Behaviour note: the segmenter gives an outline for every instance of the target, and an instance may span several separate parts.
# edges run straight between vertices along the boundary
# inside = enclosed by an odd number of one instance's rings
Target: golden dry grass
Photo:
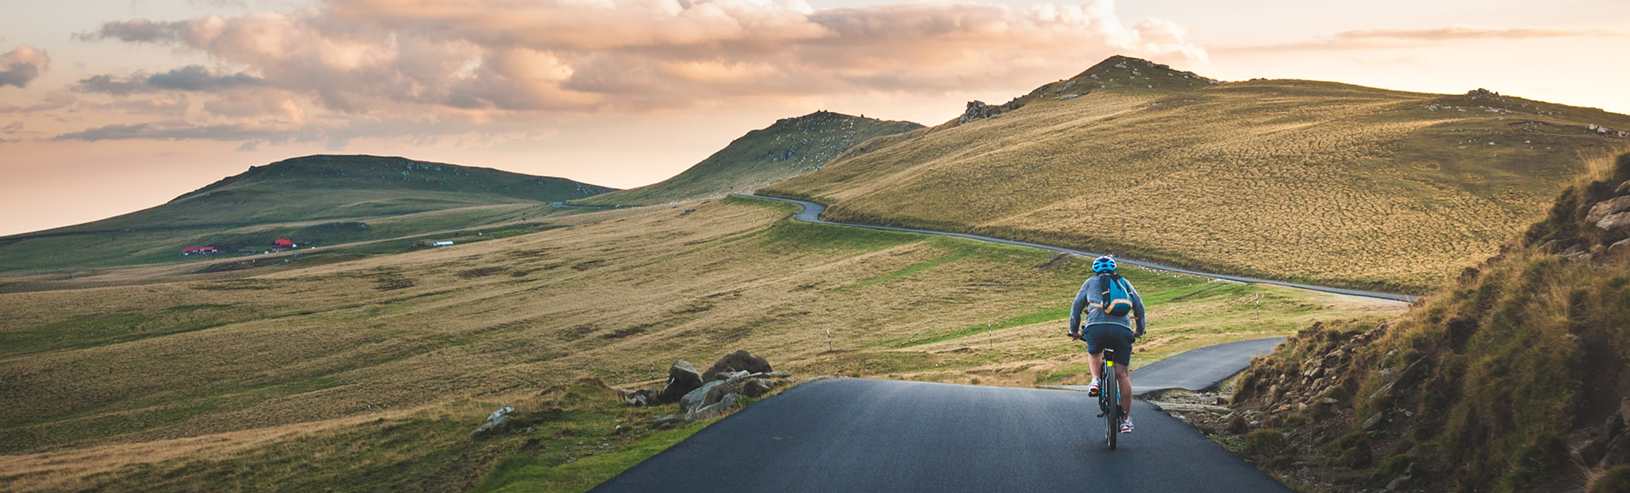
[[[626,384],[658,379],[675,358],[706,364],[731,349],[747,349],[801,375],[823,373],[1019,385],[1070,380],[1085,368],[1082,349],[1060,335],[1068,302],[1087,271],[1082,261],[1046,270],[1047,252],[961,240],[792,223],[780,205],[736,199],[698,205],[691,215],[666,207],[570,216],[571,227],[493,241],[327,264],[215,279],[172,274],[133,285],[0,294],[0,340],[28,342],[35,349],[0,353],[0,481],[8,485],[78,485],[82,474],[112,470],[114,479],[147,470],[135,465],[160,459],[198,462],[175,473],[210,478],[210,437],[233,437],[224,443],[269,452],[298,437],[282,431],[389,416],[435,406],[525,394],[588,375]],[[1287,333],[1307,321],[1399,306],[1140,271],[1128,273],[1152,301],[1152,339],[1139,361],[1209,342]],[[367,433],[374,428],[338,424],[324,433]],[[1251,309],[1259,298],[1264,302],[1261,319]]]
[[[1419,291],[1496,252],[1498,244],[1536,219],[1555,192],[1604,156],[1630,148],[1630,139],[1596,135],[1587,124],[1630,129],[1630,116],[1492,95],[1449,96],[1388,91],[1321,82],[1264,80],[1223,84],[1192,91],[1099,91],[1066,101],[1041,90],[1021,108],[994,119],[938,127],[864,144],[821,170],[769,188],[766,193],[829,203],[828,219],[980,233],[1243,274],[1348,286]]]

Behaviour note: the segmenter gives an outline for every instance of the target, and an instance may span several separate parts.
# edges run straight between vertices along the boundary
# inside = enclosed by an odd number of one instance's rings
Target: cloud
[[[12,50],[0,55],[0,87],[13,86],[20,88],[24,88],[42,73],[49,69],[50,63],[50,58],[46,52],[28,45],[21,45]]]
[[[272,140],[290,138],[294,134],[287,129],[271,128],[245,124],[230,124],[196,125],[180,121],[166,121],[129,124],[113,124],[60,135],[51,139],[57,141],[82,141],[91,142],[109,140],[149,139],[154,140],[201,140],[238,141],[262,139]]]
[[[1225,47],[1217,48],[1217,51],[1238,52],[1272,52],[1328,50],[1355,50],[1381,48],[1409,47],[1455,41],[1480,40],[1518,40],[1577,37],[1630,37],[1630,30],[1522,28],[1453,26],[1435,28],[1413,29],[1371,29],[1346,31],[1317,39],[1290,43]]]
[[[173,21],[131,20],[109,22],[75,39],[157,44],[209,56],[214,63],[244,70],[227,76],[192,66],[157,75],[97,76],[79,82],[82,91],[120,95],[155,90],[221,91],[258,84],[290,92],[324,111],[358,115],[571,112],[648,112],[698,107],[747,105],[789,97],[881,93],[931,93],[998,88],[1017,91],[1076,72],[1112,54],[1204,61],[1207,51],[1186,40],[1184,27],[1155,18],[1127,26],[1108,0],[1092,0],[1079,5],[1040,4],[1025,10],[969,3],[912,3],[861,8],[815,10],[802,0],[355,0],[325,0],[319,8]]]
[[[42,100],[34,104],[26,106],[14,106],[3,103],[0,103],[0,114],[9,113],[34,113],[55,110],[69,107],[75,105],[79,100],[68,94],[59,92],[53,92],[47,94]]]
[[[264,85],[267,81],[241,72],[232,74],[216,75],[203,66],[192,65],[156,74],[147,74],[139,73],[121,79],[111,75],[97,75],[80,80],[72,87],[76,90],[82,92],[118,95],[164,91],[218,91],[232,88]]]

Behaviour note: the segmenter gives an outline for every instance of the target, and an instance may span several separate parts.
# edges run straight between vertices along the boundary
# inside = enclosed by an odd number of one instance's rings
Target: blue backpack
[[[1106,273],[1099,275],[1099,284],[1102,289],[1103,309],[1104,313],[1111,316],[1125,316],[1133,310],[1133,304],[1129,292],[1120,276],[1116,274]]]

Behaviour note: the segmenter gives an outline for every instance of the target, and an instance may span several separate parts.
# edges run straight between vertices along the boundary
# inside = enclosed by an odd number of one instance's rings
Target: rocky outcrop
[[[989,105],[981,101],[976,100],[968,102],[964,114],[958,118],[958,125],[980,120],[999,117],[1003,112],[1003,108],[1000,106]]]
[[[767,360],[744,350],[737,350],[726,355],[704,372],[697,372],[689,362],[678,360],[670,367],[668,383],[660,389],[617,389],[618,397],[628,405],[649,406],[677,403],[681,414],[657,417],[654,425],[659,428],[670,427],[681,421],[691,422],[719,417],[738,406],[743,399],[763,397],[777,388],[788,385],[789,372],[775,371]]]

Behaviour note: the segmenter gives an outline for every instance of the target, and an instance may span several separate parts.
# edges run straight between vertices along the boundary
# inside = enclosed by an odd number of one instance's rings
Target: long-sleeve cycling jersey
[[[1140,296],[1128,279],[1120,278],[1133,304],[1133,311],[1127,315],[1113,316],[1104,313],[1101,309],[1104,303],[1103,290],[1099,283],[1100,275],[1093,275],[1084,282],[1073,302],[1069,326],[1071,331],[1081,330],[1081,313],[1089,308],[1089,304],[1095,304],[1087,314],[1086,324],[1110,324],[1123,326],[1132,331],[1131,316],[1135,315],[1137,320],[1136,333],[1145,332],[1145,308]]]

